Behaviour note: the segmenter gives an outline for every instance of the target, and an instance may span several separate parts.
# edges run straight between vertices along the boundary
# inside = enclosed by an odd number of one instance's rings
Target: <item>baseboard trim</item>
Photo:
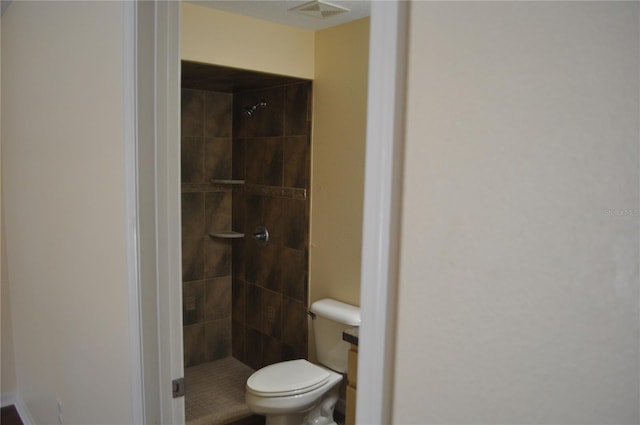
[[[34,425],[34,422],[29,412],[25,403],[18,393],[14,392],[0,394],[1,407],[5,407],[9,406],[14,405],[23,424],[24,425]]]
[[[6,392],[8,393],[4,393],[0,394],[0,407],[5,407],[13,405],[17,404],[16,403],[16,393],[14,392]]]
[[[24,425],[34,425],[34,422],[27,407],[25,403],[22,399],[19,394],[16,397],[16,401],[15,405],[19,415]]]

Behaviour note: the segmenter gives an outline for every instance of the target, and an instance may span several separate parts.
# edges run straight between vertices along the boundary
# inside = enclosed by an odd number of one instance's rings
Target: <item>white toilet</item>
[[[319,362],[326,367],[313,364],[303,359],[281,362],[264,367],[251,375],[246,383],[246,401],[249,408],[254,413],[266,416],[266,425],[335,425],[333,413],[338,397],[339,384],[347,370],[349,344],[342,340],[342,331],[347,328],[360,325],[360,311],[357,307],[331,299],[324,299],[312,303],[310,310],[314,316],[313,325],[317,355]]]

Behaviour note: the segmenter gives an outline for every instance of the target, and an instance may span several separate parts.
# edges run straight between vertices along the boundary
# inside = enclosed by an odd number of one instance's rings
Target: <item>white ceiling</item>
[[[319,30],[338,25],[369,16],[370,12],[370,0],[345,1],[339,0],[326,0],[329,2],[349,9],[351,11],[322,19],[306,16],[288,10],[291,8],[308,2],[310,0],[189,0],[188,2],[203,6],[238,14],[311,30]]]

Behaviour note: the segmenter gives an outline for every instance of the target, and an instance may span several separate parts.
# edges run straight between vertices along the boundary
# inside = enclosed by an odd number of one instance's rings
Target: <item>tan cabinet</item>
[[[345,425],[355,425],[356,399],[357,377],[357,364],[358,346],[351,343],[348,360],[348,383],[346,391],[346,408]]]

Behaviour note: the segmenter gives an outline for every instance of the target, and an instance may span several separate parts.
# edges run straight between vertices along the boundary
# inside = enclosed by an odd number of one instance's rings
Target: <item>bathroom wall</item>
[[[260,90],[240,92],[234,96],[233,178],[245,180],[245,185],[233,193],[233,230],[247,234],[244,239],[234,241],[233,250],[233,355],[255,369],[283,360],[307,357],[307,327],[309,220],[311,82],[304,82]],[[269,244],[260,247],[251,236],[257,224],[266,226],[269,232]],[[256,109],[254,117],[246,118],[242,113],[243,106],[252,105],[264,99],[268,102],[268,107]]]
[[[640,177],[639,173],[640,7],[639,2],[412,2],[410,16],[406,145],[400,261],[398,320],[392,423],[591,424],[640,424],[639,343]]]
[[[4,233],[4,218],[2,202],[0,198],[0,291],[1,305],[0,309],[1,315],[1,328],[0,335],[1,339],[0,362],[0,369],[2,372],[0,375],[0,394],[4,395],[12,393],[16,390],[16,381],[11,316],[10,312],[9,285],[7,277],[6,258],[6,249]],[[2,22],[0,19],[0,39],[2,33],[1,28]],[[2,151],[1,146],[1,133],[0,136],[0,152]],[[0,183],[2,173],[0,171]],[[2,68],[0,64],[0,75]]]
[[[126,56],[123,2],[18,2],[10,3],[2,18],[2,186],[5,252],[3,268],[3,285],[8,283],[17,389],[33,423],[58,423],[57,399],[62,403],[64,423],[72,424],[123,424],[132,422],[131,350],[129,336],[129,306],[125,252],[124,159],[123,64]]]
[[[324,297],[330,297],[356,305],[360,305],[360,280],[362,229],[362,209],[364,185],[368,68],[368,56],[369,18],[360,20],[316,32],[315,53],[312,201],[310,268],[310,282],[311,302]]]
[[[314,72],[314,32],[298,28],[221,11],[181,1],[181,56],[183,60],[214,64],[291,76],[312,80]]]
[[[213,179],[231,179],[232,153],[232,116],[233,94],[227,93],[186,89],[182,89],[181,120],[181,170],[182,190],[181,199],[182,221],[183,324],[184,362],[185,368],[231,355],[231,240],[211,238],[209,233],[231,230],[231,215],[232,197],[231,186],[213,183]]]
[[[187,367],[232,355],[255,368],[287,358],[306,357],[307,337],[308,237],[310,146],[310,119],[311,83],[305,82],[256,90],[227,93],[188,89],[182,89],[182,214],[184,362]],[[270,237],[267,246],[260,247],[251,235],[258,224],[268,227]],[[236,240],[212,237],[208,234],[232,231],[247,233],[246,238]],[[251,119],[243,115],[242,109],[264,99],[269,104],[264,108],[258,108]],[[240,186],[212,180],[245,180]]]

